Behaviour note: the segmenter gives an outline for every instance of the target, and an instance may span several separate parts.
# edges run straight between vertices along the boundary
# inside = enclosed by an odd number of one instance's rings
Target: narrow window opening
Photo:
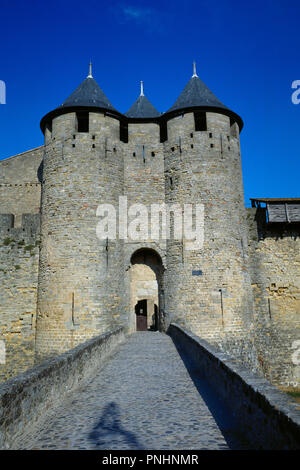
[[[212,138],[213,136],[211,132],[209,134],[209,138]]]
[[[76,113],[77,121],[77,131],[86,133],[89,132],[89,113],[85,111],[81,111]]]
[[[192,134],[191,132],[190,137],[193,138],[193,133]]]
[[[167,124],[168,123],[164,122],[160,125],[160,141],[161,143],[165,142],[168,138],[167,129]]]
[[[171,177],[169,178],[170,184],[171,189],[173,189],[173,178]]]
[[[175,149],[175,148],[173,146],[171,149],[173,153]]]
[[[73,139],[77,138],[76,137],[76,135],[73,135]]]
[[[213,148],[214,146],[214,144],[210,144],[210,147]]]
[[[134,153],[133,151],[133,157],[137,156],[136,155],[135,151]]]
[[[126,122],[120,122],[120,140],[125,143],[128,143],[128,123]]]
[[[95,140],[95,135],[94,136],[93,134],[92,139]]]
[[[95,144],[94,145],[93,143],[92,148],[95,148]]]
[[[152,158],[153,157],[155,156],[155,152],[152,151],[151,154]]]
[[[116,148],[114,146],[113,151],[116,152]]]
[[[232,147],[228,146],[228,150],[231,150],[231,148]]]
[[[230,140],[230,136],[227,136],[228,143]]]
[[[75,144],[72,144],[73,149],[75,146]]]
[[[194,147],[194,145],[192,143],[191,146],[192,150]]]
[[[204,112],[194,112],[195,131],[207,131],[207,126],[206,113]]]

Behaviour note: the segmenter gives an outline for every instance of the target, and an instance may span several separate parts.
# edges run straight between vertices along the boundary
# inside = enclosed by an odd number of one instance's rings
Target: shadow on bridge
[[[118,405],[111,401],[104,409],[102,416],[89,435],[89,440],[93,442],[94,446],[98,449],[114,449],[123,448],[136,449],[142,449],[144,448],[133,433],[127,431],[122,427]]]
[[[241,429],[240,430],[233,415],[226,405],[211,386],[207,382],[199,368],[192,358],[188,356],[182,348],[173,340],[175,346],[200,396],[201,396],[219,428],[228,446],[232,450],[253,450],[251,444],[244,436]]]

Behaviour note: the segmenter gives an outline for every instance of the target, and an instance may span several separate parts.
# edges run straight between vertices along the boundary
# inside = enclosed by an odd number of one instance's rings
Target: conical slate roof
[[[60,107],[73,107],[80,106],[95,107],[107,109],[115,111],[115,109],[97,83],[93,78],[89,76],[80,84],[77,88],[63,103]]]
[[[61,114],[66,113],[77,108],[96,108],[110,111],[118,116],[122,116],[112,105],[102,90],[92,76],[92,65],[90,62],[89,70],[89,74],[87,77],[67,99],[60,106],[46,114],[42,119],[40,125],[43,132],[48,121],[51,121],[55,117]]]
[[[141,81],[141,90],[140,95],[138,98],[131,107],[125,114],[128,118],[155,118],[160,116],[161,114],[154,107],[144,95],[143,86],[143,81]]]
[[[185,108],[196,107],[211,107],[220,108],[228,110],[228,109],[212,92],[197,75],[194,74],[187,84],[182,92],[177,99],[175,103],[167,112],[170,112]]]
[[[158,117],[161,115],[160,114],[144,95],[142,95],[138,97],[138,98],[128,111],[124,114],[128,117],[131,118],[153,118]]]

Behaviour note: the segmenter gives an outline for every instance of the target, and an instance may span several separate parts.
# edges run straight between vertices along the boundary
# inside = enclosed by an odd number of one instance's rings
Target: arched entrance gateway
[[[144,248],[136,251],[131,258],[130,281],[130,288],[131,296],[130,303],[132,331],[159,330],[163,329],[163,273],[164,269],[160,255],[154,249]]]

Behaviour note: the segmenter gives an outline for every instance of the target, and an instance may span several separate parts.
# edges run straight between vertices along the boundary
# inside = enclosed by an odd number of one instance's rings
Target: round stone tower
[[[240,350],[244,348],[251,323],[252,307],[250,279],[247,270],[247,245],[239,134],[243,124],[241,118],[222,104],[198,77],[194,65],[194,74],[175,103],[164,115],[167,137],[165,141],[165,184],[166,204],[179,204],[184,210],[184,204],[191,204],[194,212],[193,222],[197,228],[197,243],[191,244],[188,233],[182,240],[170,239],[167,244],[167,269],[165,273],[165,314],[168,322],[175,321],[184,325],[196,334],[212,342],[225,345],[230,337],[230,348]],[[204,238],[202,243],[202,224]],[[198,208],[196,218],[196,204]]]
[[[117,209],[119,196],[122,192],[123,171],[122,143],[120,139],[120,127],[123,117],[111,104],[92,76],[91,67],[88,76],[75,91],[61,106],[47,114],[41,121],[41,128],[45,135],[45,150],[43,167],[41,230],[41,246],[39,275],[36,344],[36,356],[37,360],[65,351],[88,339],[109,329],[122,321],[121,314],[122,279],[123,247],[121,243],[110,239],[98,239],[96,229],[99,218],[96,214],[97,208],[101,203],[110,204]]]

